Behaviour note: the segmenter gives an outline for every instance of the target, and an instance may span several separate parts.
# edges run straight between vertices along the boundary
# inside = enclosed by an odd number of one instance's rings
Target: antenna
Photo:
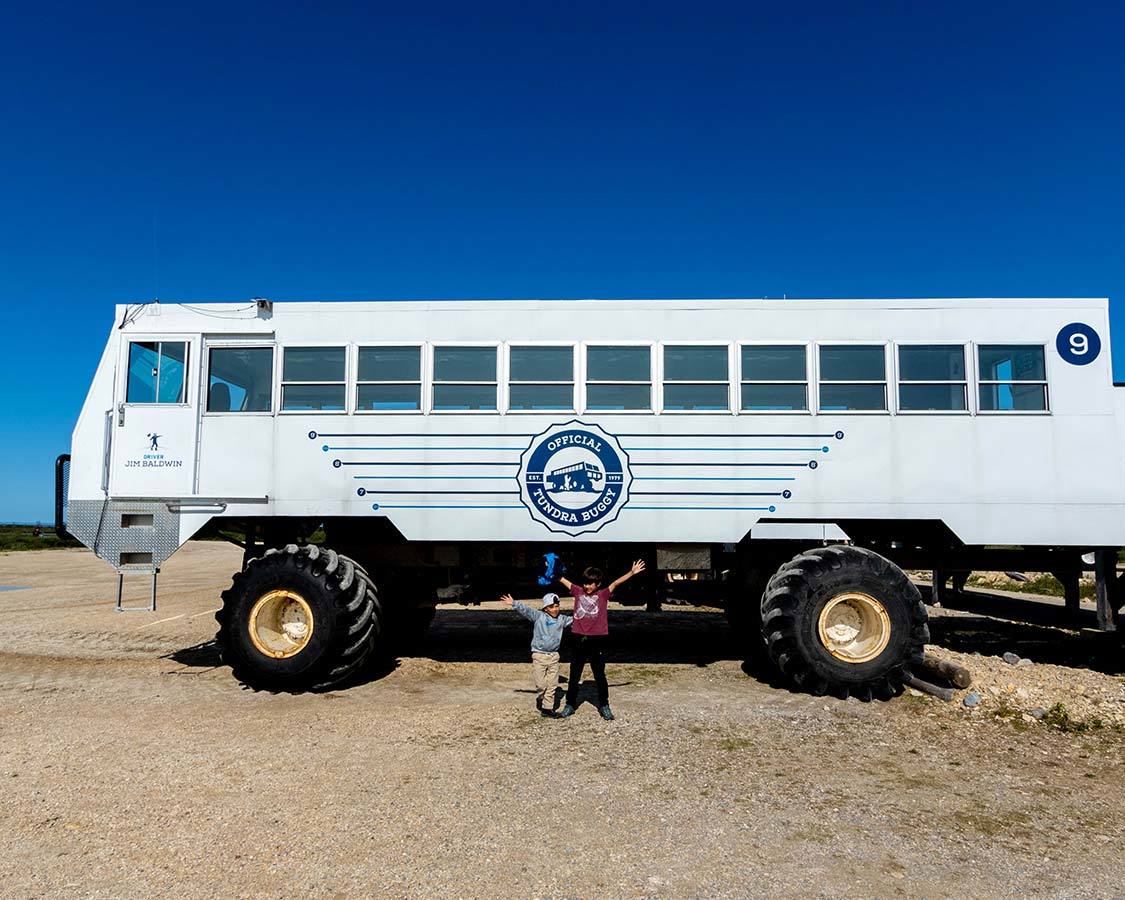
[[[159,266],[157,229],[158,223],[156,211],[154,210],[152,216],[152,247],[153,269],[153,301],[159,304]]]

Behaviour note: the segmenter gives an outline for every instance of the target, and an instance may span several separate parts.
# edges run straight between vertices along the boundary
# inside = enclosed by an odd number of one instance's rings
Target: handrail
[[[66,511],[69,475],[69,466],[72,455],[64,453],[57,457],[55,465],[55,532],[62,541],[73,538],[66,529]]]

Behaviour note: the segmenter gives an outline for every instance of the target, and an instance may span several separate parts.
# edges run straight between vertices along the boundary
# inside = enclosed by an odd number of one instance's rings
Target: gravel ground
[[[1121,896],[1125,877],[1125,736],[1110,725],[1073,729],[996,713],[987,686],[1013,684],[1029,693],[1019,703],[1063,702],[1083,722],[1093,715],[1074,698],[1079,685],[1104,708],[1122,703],[1121,650],[1088,633],[1002,623],[945,610],[934,621],[935,642],[975,671],[986,700],[977,711],[910,694],[890,703],[862,703],[794,694],[746,671],[721,615],[708,610],[610,611],[615,644],[609,673],[617,722],[604,723],[587,702],[570,721],[541,720],[533,709],[525,623],[504,609],[442,607],[422,655],[401,659],[395,670],[346,689],[315,695],[274,695],[243,690],[219,664],[211,639],[217,595],[240,560],[237,548],[197,542],[182,550],[163,570],[159,613],[118,615],[112,611],[113,573],[84,550],[0,555],[0,584],[28,587],[0,593],[6,628],[0,659],[0,879],[5,896],[235,895],[240,896],[885,896]],[[998,658],[1006,648],[1037,663],[1013,667]]]

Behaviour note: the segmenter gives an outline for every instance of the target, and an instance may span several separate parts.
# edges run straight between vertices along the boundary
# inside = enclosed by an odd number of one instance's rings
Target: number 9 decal
[[[1063,327],[1059,332],[1056,339],[1056,349],[1062,359],[1073,365],[1087,365],[1095,361],[1100,354],[1101,342],[1097,332],[1091,327],[1082,323],[1072,323]]]

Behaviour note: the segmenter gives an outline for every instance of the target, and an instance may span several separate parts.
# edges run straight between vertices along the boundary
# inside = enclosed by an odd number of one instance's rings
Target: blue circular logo
[[[534,518],[550,530],[573,535],[596,531],[615,519],[627,500],[631,478],[627,456],[615,438],[596,425],[589,425],[576,421],[554,426],[534,438],[522,457],[518,476],[521,500]]]
[[[1072,323],[1063,327],[1059,332],[1056,339],[1056,349],[1062,359],[1070,364],[1080,366],[1089,364],[1095,361],[1100,354],[1101,346],[1101,341],[1099,336],[1093,328],[1083,323]]]

